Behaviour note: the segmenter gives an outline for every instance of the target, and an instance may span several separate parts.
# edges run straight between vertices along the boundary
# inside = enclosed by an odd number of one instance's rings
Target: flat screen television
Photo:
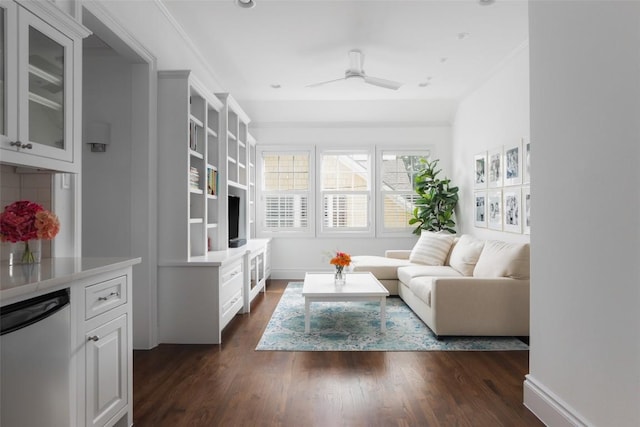
[[[230,195],[228,197],[228,213],[229,235],[229,247],[238,247],[243,245],[247,242],[245,239],[241,239],[239,235],[240,209],[240,198],[236,196]]]

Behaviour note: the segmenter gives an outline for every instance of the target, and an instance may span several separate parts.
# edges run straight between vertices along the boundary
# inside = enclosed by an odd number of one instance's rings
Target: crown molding
[[[166,18],[168,22],[172,25],[189,48],[194,54],[202,65],[207,71],[219,87],[225,87],[221,84],[221,80],[208,62],[205,57],[193,41],[188,35],[184,29],[173,16],[164,3],[163,0],[154,0],[153,2]]]
[[[415,121],[400,122],[368,121],[282,121],[274,122],[276,121],[265,122],[256,121],[252,122],[252,129],[298,128],[302,129],[307,128],[331,128],[335,129],[352,128],[422,128],[445,127],[451,127],[453,123],[446,121],[427,121],[423,122]]]

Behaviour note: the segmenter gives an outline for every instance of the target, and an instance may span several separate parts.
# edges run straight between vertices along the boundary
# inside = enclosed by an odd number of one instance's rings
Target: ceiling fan
[[[368,76],[363,69],[364,55],[360,50],[354,49],[348,52],[350,65],[345,72],[345,77],[341,78],[317,83],[308,85],[305,87],[316,87],[335,82],[352,79],[361,79],[365,83],[389,89],[396,90],[402,86],[402,83],[380,78]]]

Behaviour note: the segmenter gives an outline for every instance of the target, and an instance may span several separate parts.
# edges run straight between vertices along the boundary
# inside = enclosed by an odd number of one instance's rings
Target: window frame
[[[256,236],[264,238],[273,237],[315,237],[316,211],[316,198],[315,187],[316,189],[315,148],[311,145],[288,146],[276,145],[260,146],[259,143],[256,147],[256,172],[257,176],[256,183],[256,198],[257,204],[254,208],[256,209]],[[308,170],[309,178],[307,191],[299,190],[288,192],[277,192],[281,195],[286,194],[307,194],[307,226],[303,228],[296,228],[288,229],[284,228],[276,229],[270,229],[266,227],[266,217],[265,212],[267,196],[276,192],[269,191],[264,191],[264,154],[271,155],[288,155],[303,154],[308,155]]]
[[[317,147],[316,164],[317,175],[316,194],[317,194],[316,201],[317,210],[316,233],[318,237],[333,237],[337,236],[348,237],[375,237],[375,205],[376,201],[375,192],[375,181],[374,177],[375,173],[375,146],[357,146],[352,149],[348,149],[327,146],[327,147]],[[361,191],[354,191],[332,190],[323,191],[322,186],[322,163],[324,155],[350,155],[352,154],[365,154],[368,156],[367,169],[367,177],[368,189]],[[365,194],[367,197],[367,226],[360,228],[354,228],[332,229],[326,228],[324,222],[324,198],[325,194],[347,195],[352,194]]]
[[[376,236],[381,237],[405,237],[410,236],[415,227],[407,225],[407,227],[402,229],[385,227],[385,211],[384,209],[385,195],[390,194],[409,194],[409,190],[405,191],[385,191],[383,183],[384,176],[383,161],[383,156],[386,154],[413,156],[425,156],[429,159],[432,159],[434,154],[434,147],[428,145],[420,147],[412,146],[404,146],[398,147],[387,145],[376,147],[376,194],[378,201],[376,204],[376,219],[377,223],[376,232]],[[412,188],[411,194],[416,194]]]

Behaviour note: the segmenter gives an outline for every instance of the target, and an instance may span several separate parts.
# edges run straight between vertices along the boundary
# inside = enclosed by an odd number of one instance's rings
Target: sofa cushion
[[[449,265],[465,276],[472,276],[477,262],[484,246],[484,241],[479,240],[470,235],[464,234],[458,240],[455,244],[451,252],[449,259]]]
[[[431,293],[434,277],[417,277],[409,282],[408,286],[415,296],[421,300],[431,308]]]
[[[409,265],[408,259],[389,258],[380,256],[373,256],[360,255],[351,257],[351,269],[355,272],[361,272],[366,271],[370,272],[379,280],[398,280],[397,271],[398,267]]]
[[[510,243],[492,240],[486,242],[477,263],[473,273],[473,277],[508,277],[516,279],[529,279],[530,261],[530,246],[526,243]]]
[[[413,278],[422,276],[441,277],[458,277],[463,276],[457,271],[449,266],[430,266],[414,264],[412,265],[403,266],[398,268],[398,279],[403,283],[408,285]]]
[[[443,265],[454,240],[454,236],[450,234],[445,234],[423,231],[411,252],[409,259],[412,263],[416,263],[436,266]]]

